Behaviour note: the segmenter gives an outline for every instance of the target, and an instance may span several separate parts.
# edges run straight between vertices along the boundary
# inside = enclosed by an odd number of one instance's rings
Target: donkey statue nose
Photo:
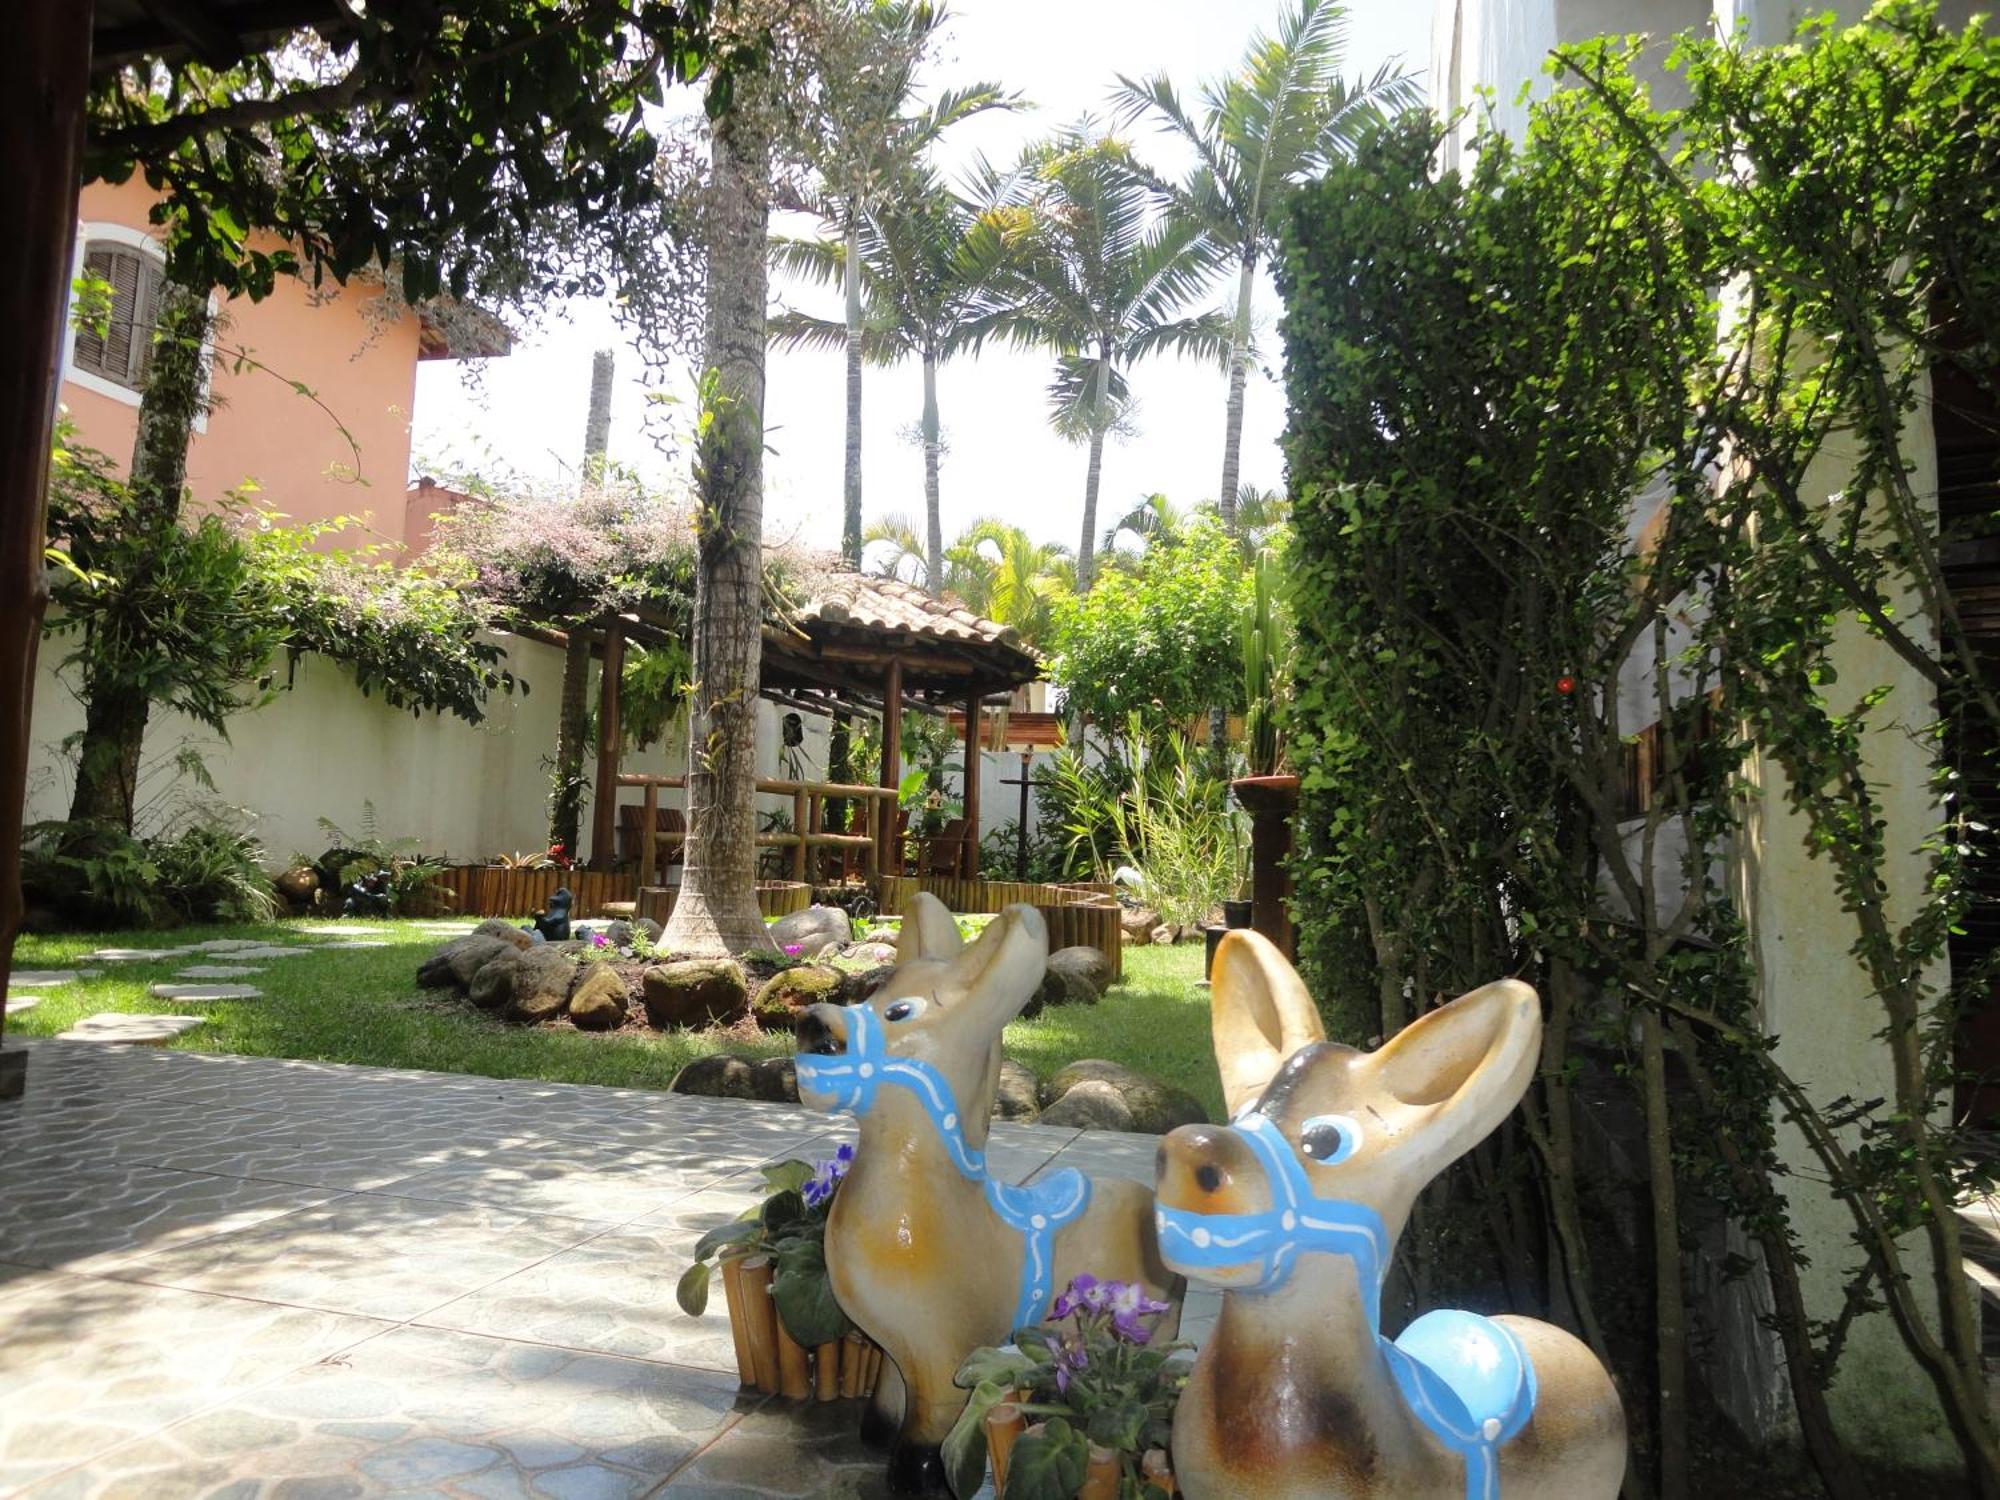
[[[834,1018],[841,1013],[841,1007],[824,1004],[818,1004],[808,1008],[798,1019],[795,1029],[797,1050],[802,1053],[830,1056],[841,1054],[845,1049],[844,1033],[835,1029]]]

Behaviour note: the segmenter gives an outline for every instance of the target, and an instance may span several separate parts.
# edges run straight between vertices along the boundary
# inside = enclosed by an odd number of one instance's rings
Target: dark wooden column
[[[0,399],[0,994],[5,990],[22,911],[19,862],[39,632],[47,601],[43,554],[49,453],[75,224],[83,104],[90,57],[92,5],[75,3],[17,6],[0,59],[0,223],[8,227],[0,243]],[[26,1055],[0,1050],[0,1099],[19,1097],[25,1085]]]
[[[975,693],[967,701],[964,752],[964,789],[963,806],[967,832],[961,860],[961,874],[968,879],[976,879],[979,873],[981,734],[981,698]]]
[[[881,761],[878,785],[893,790],[899,786],[901,778],[902,663],[899,657],[890,656],[885,672]],[[903,872],[901,852],[896,846],[897,799],[889,797],[876,799],[878,871],[882,876],[900,876]]]
[[[590,865],[595,870],[608,871],[614,868],[622,736],[620,697],[624,648],[624,626],[615,612],[604,619],[598,724],[598,747]]]

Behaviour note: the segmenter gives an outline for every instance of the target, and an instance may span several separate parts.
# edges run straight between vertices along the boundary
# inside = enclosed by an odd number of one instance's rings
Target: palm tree
[[[1092,571],[1104,439],[1131,407],[1126,369],[1138,360],[1165,350],[1219,359],[1226,349],[1228,322],[1220,313],[1182,314],[1218,263],[1197,225],[1183,217],[1163,217],[1153,213],[1153,191],[1124,141],[1096,136],[1089,122],[1027,152],[1022,168],[1032,187],[1033,226],[1028,250],[1005,274],[1014,307],[1006,329],[1017,342],[1053,346],[1060,359],[1049,391],[1057,433],[1090,447],[1077,569],[1079,589],[1088,590]]]
[[[1297,0],[1281,19],[1276,35],[1254,35],[1237,74],[1202,86],[1199,114],[1189,111],[1164,73],[1140,81],[1121,75],[1114,95],[1122,123],[1150,116],[1194,151],[1198,163],[1183,184],[1163,185],[1174,219],[1206,236],[1221,253],[1235,257],[1238,269],[1237,303],[1227,336],[1228,388],[1222,473],[1217,495],[1225,526],[1235,532],[1240,449],[1248,361],[1252,351],[1251,307],[1256,271],[1273,248],[1282,203],[1289,187],[1324,170],[1328,162],[1348,156],[1363,125],[1382,114],[1414,106],[1422,96],[1392,60],[1367,78],[1349,82],[1339,71],[1346,40],[1347,10],[1332,0]]]
[[[942,445],[937,372],[943,361],[979,346],[1007,316],[993,298],[994,283],[1026,231],[1029,216],[1016,200],[1016,179],[981,168],[958,195],[929,180],[919,180],[907,194],[869,214],[859,236],[840,240],[782,241],[777,248],[781,266],[826,283],[857,280],[866,293],[857,338],[853,322],[838,324],[791,311],[772,319],[772,336],[786,346],[831,347],[838,342],[881,365],[916,356],[923,364],[922,440],[925,460],[926,533],[920,557],[926,586],[935,594],[944,588],[940,479]]]
[[[1179,507],[1164,494],[1155,493],[1145,497],[1105,529],[1100,547],[1108,559],[1119,551],[1120,539],[1129,536],[1137,543],[1135,551],[1142,554],[1156,539],[1173,535],[1187,519]]]
[[[942,586],[932,591],[956,598],[964,607],[994,621],[1013,627],[1029,645],[1045,645],[1051,636],[1053,601],[1075,591],[1075,566],[1069,550],[1059,544],[1037,543],[1022,529],[991,517],[973,522],[943,551]],[[924,546],[910,517],[893,513],[870,524],[865,540],[870,547],[881,543],[874,567],[879,575],[911,581],[926,569]]]
[[[929,0],[844,0],[833,10],[814,107],[797,132],[799,147],[816,180],[812,189],[786,195],[780,206],[814,213],[844,250],[839,263],[845,299],[846,415],[842,551],[848,561],[859,566],[862,545],[861,414],[863,364],[867,334],[863,287],[865,257],[859,244],[873,213],[907,195],[920,177],[923,154],[953,124],[988,108],[1014,108],[1018,100],[992,83],[944,92],[927,108],[912,109],[916,71],[947,20],[946,8]]]

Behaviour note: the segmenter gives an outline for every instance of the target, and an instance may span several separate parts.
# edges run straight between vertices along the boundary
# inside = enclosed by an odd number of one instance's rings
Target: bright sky
[[[997,81],[1032,100],[1030,111],[975,117],[947,137],[946,165],[977,152],[1005,162],[1030,141],[1090,111],[1102,115],[1113,74],[1167,72],[1187,98],[1201,81],[1235,66],[1251,33],[1274,25],[1284,0],[958,0],[929,82]],[[468,384],[451,361],[420,365],[413,464],[417,468],[501,468],[551,478],[580,459],[592,350],[621,344],[607,306],[578,301],[529,331],[507,358],[486,362],[480,381]],[[977,517],[995,515],[1073,548],[1079,540],[1086,453],[1051,433],[1044,396],[1052,360],[1046,353],[993,349],[942,367],[939,385],[946,451],[940,482],[946,539]],[[843,364],[839,354],[772,351],[768,372],[766,536],[832,549],[838,546],[844,425]],[[1211,497],[1219,478],[1226,380],[1217,369],[1167,357],[1134,370],[1135,432],[1106,446],[1099,527],[1151,492],[1163,492],[1183,506]],[[922,518],[922,458],[913,434],[921,408],[921,372],[915,362],[865,373],[863,482],[866,519],[898,512]],[[1276,291],[1266,277],[1256,304],[1263,369],[1249,385],[1242,463],[1244,481],[1269,488],[1280,485],[1283,413]],[[1425,67],[1431,7],[1419,0],[1351,0],[1349,60],[1356,73],[1398,56],[1413,75]],[[637,353],[619,348],[611,457],[664,480],[669,467],[642,425],[648,392]],[[838,318],[838,295],[777,280],[772,291],[782,303]],[[1131,138],[1163,170],[1178,170],[1183,161],[1142,124]],[[650,388],[686,398],[692,382],[684,376]]]

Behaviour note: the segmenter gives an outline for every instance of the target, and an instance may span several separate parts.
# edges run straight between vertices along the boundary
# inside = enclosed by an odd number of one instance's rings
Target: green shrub
[[[265,854],[259,841],[214,811],[202,810],[183,821],[176,831],[142,838],[105,824],[59,821],[34,824],[25,833],[22,861],[22,884],[30,904],[74,925],[141,927],[190,922],[252,922],[269,920],[277,910],[275,892],[261,865]]]

